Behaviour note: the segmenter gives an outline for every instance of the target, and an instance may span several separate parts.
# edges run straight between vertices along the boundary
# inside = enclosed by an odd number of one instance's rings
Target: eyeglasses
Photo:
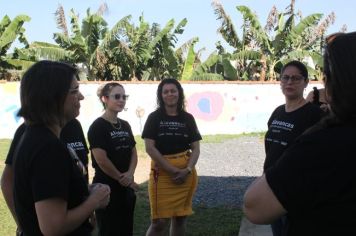
[[[116,100],[120,100],[121,98],[125,101],[128,99],[129,95],[121,94],[112,94],[114,95],[109,95],[105,97],[110,97]]]
[[[283,75],[280,79],[280,81],[283,83],[287,83],[290,79],[292,83],[298,83],[306,78],[302,77],[304,76],[298,75],[290,75],[292,76],[287,75]]]

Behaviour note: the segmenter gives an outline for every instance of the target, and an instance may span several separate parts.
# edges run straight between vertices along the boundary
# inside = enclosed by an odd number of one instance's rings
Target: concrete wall
[[[182,83],[186,97],[187,111],[194,115],[200,131],[203,135],[212,134],[234,134],[252,132],[265,131],[267,121],[272,111],[279,105],[284,103],[284,97],[280,91],[280,87],[278,83],[222,83]],[[156,90],[159,83],[123,83],[127,94],[129,94],[129,99],[126,105],[127,109],[119,114],[120,118],[127,120],[131,124],[134,134],[141,134],[142,128],[146,120],[149,113],[155,110],[156,102]],[[2,82],[0,85],[0,138],[12,138],[15,131],[18,126],[22,121],[16,114],[20,106],[19,95],[19,82]],[[81,115],[77,118],[81,121],[85,134],[93,120],[102,114],[102,107],[96,95],[97,89],[101,83],[81,83],[80,89],[85,98],[81,103]],[[305,95],[311,90],[313,86],[321,87],[323,84],[310,84],[305,91]],[[138,117],[137,113],[141,109],[144,113],[142,117]]]

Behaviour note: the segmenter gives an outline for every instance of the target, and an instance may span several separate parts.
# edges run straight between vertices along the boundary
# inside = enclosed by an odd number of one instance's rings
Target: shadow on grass
[[[256,177],[234,177],[236,176],[227,177],[199,176],[199,181],[197,190],[193,202],[193,206],[194,214],[188,218],[187,225],[187,231],[186,235],[191,236],[199,236],[213,236],[217,235],[222,236],[238,235],[242,214],[241,210],[243,195],[247,187]],[[137,195],[137,202],[135,212],[135,216],[134,235],[140,236],[144,235],[150,224],[150,212],[147,188],[147,182],[140,185],[140,189]]]

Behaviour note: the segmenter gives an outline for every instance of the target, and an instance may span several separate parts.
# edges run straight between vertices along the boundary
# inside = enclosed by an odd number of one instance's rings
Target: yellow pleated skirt
[[[153,159],[151,162],[151,169],[148,188],[151,211],[151,219],[168,218],[179,216],[187,216],[193,214],[192,207],[192,201],[194,193],[195,193],[198,181],[197,173],[195,167],[188,176],[186,180],[183,184],[175,184],[168,173],[155,165]],[[188,151],[171,155],[164,155],[167,161],[171,163],[175,167],[183,169],[187,167],[189,156]]]

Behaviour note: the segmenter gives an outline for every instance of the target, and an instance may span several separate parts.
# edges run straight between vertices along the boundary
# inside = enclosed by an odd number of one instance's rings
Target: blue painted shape
[[[201,112],[205,113],[209,113],[207,114],[211,113],[211,111],[210,100],[206,98],[203,98],[199,100],[198,105],[199,108]]]
[[[21,118],[21,117],[17,115],[19,110],[20,109],[16,109],[13,113],[14,118],[16,122],[17,124]]]
[[[17,108],[17,106],[15,105],[11,105],[5,108],[5,112],[11,112],[12,110],[16,110]]]

